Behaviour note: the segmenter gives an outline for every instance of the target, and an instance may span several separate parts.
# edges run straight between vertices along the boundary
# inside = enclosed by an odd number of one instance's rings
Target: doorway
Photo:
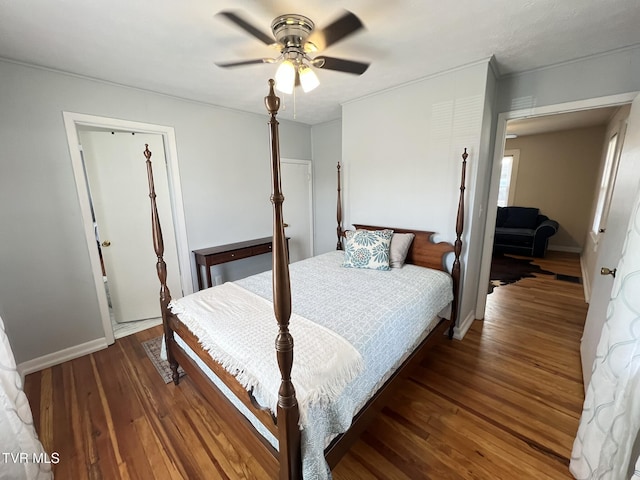
[[[476,307],[476,318],[484,319],[487,297],[487,285],[489,284],[496,217],[496,208],[491,207],[497,205],[498,200],[501,165],[506,143],[507,122],[511,120],[573,112],[611,106],[619,106],[631,103],[636,94],[630,93],[567,103],[563,104],[501,113],[498,117],[496,140],[488,200],[488,208],[486,222]]]
[[[164,258],[168,272],[177,273],[179,269],[174,231],[169,199],[169,191],[162,135],[115,130],[106,130],[79,126],[78,131],[87,181],[88,191],[94,217],[97,245],[102,263],[103,277],[115,339],[162,323],[158,299],[158,279],[154,267],[157,259],[150,246],[151,228],[145,159],[142,154],[145,145],[149,145],[154,167],[154,179],[159,215],[165,238]],[[170,291],[177,296],[182,291],[178,275],[169,275],[167,280]]]
[[[283,206],[284,219],[287,225],[285,231],[289,241],[289,258],[291,263],[311,257],[313,253],[313,215],[312,166],[310,161],[306,160],[287,159],[283,158],[281,162],[281,177],[282,189],[285,199]]]
[[[138,146],[143,183],[118,190],[117,168],[106,167],[106,171],[115,175],[116,194],[135,194],[138,199],[146,203],[146,221],[150,222],[148,191],[145,162],[143,154],[144,144],[155,141],[152,160],[155,174],[164,178],[168,193],[164,198],[166,218],[162,225],[171,224],[175,232],[172,250],[177,266],[171,278],[176,280],[172,291],[176,296],[191,293],[190,264],[187,242],[174,132],[172,128],[135,122],[64,112],[65,125],[81,208],[84,227],[101,317],[107,343],[112,344],[115,339],[112,323],[112,314],[117,308],[122,319],[149,316],[139,312],[123,312],[119,303],[116,309],[109,307],[110,300],[106,290],[103,272],[107,274],[107,285],[111,291],[111,306],[116,301],[114,287],[118,290],[121,298],[129,289],[125,275],[116,280],[116,270],[112,270],[112,279],[109,279],[109,269],[120,263],[128,262],[106,250],[112,246],[99,247],[96,240],[96,230],[100,236],[100,224],[97,231],[91,199],[91,183],[85,173],[80,144],[81,137],[89,138],[85,132],[92,132],[92,143],[100,143],[100,135],[126,136],[138,135],[142,145]],[[149,254],[152,258],[152,266],[137,267],[132,270],[143,270],[154,275],[155,258],[151,241],[150,226],[146,235]],[[129,205],[120,206],[113,218],[129,218],[122,213],[128,210]],[[128,335],[138,329],[149,328],[144,323],[126,330]],[[154,303],[158,305],[157,297],[158,285],[156,277],[152,290],[155,297]],[[110,238],[101,238],[101,243],[110,243]],[[93,161],[90,170],[97,166]],[[104,205],[100,205],[99,209],[104,210]],[[97,177],[102,180],[102,173]],[[166,163],[161,161],[164,156]]]

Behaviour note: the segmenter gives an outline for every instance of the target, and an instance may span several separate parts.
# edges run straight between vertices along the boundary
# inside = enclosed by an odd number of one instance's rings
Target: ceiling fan
[[[369,63],[324,56],[311,56],[322,50],[353,34],[364,27],[359,18],[351,12],[346,11],[337,19],[321,30],[316,30],[313,22],[307,17],[297,14],[280,15],[273,20],[271,26],[272,36],[266,33],[246,20],[236,11],[223,11],[216,14],[224,18],[267,45],[277,48],[280,54],[274,58],[266,58],[220,63],[215,64],[224,68],[266,63],[271,64],[280,63],[275,76],[276,88],[283,93],[291,94],[295,86],[300,85],[306,93],[319,86],[319,81],[312,67],[361,75],[368,69]]]

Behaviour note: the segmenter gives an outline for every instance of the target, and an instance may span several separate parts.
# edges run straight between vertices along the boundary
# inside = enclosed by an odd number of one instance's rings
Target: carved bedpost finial
[[[268,84],[269,82],[269,92],[265,99],[265,105],[268,112],[272,115],[276,115],[280,107],[280,99],[275,93],[274,88],[275,82],[273,79],[269,79]]]
[[[148,176],[149,194],[151,202],[151,221],[154,250],[157,257],[156,269],[158,278],[160,283],[160,304],[165,336],[165,343],[168,361],[171,369],[173,382],[177,385],[179,380],[178,365],[169,346],[174,339],[173,332],[169,325],[169,309],[168,305],[171,300],[171,295],[166,282],[167,276],[167,269],[166,264],[163,258],[164,252],[164,242],[157,208],[156,197],[151,159],[152,153],[149,149],[146,143],[144,153],[146,160],[147,172]]]
[[[280,480],[290,480],[302,478],[301,469],[299,417],[299,408],[291,375],[293,365],[294,347],[293,338],[289,330],[291,310],[291,294],[286,236],[284,232],[283,209],[284,196],[281,189],[281,173],[278,124],[276,116],[281,101],[274,93],[274,80],[269,80],[270,91],[265,100],[265,104],[270,114],[269,122],[271,162],[272,190],[271,201],[273,206],[272,279],[274,312],[279,328],[275,343],[277,361],[281,375],[280,387],[278,391],[277,420],[279,448]]]
[[[462,162],[460,192],[456,223],[456,239],[454,243],[454,261],[452,267],[452,274],[454,294],[454,299],[451,306],[451,323],[449,331],[449,339],[453,338],[455,328],[458,318],[459,298],[461,291],[460,287],[461,283],[461,271],[460,258],[462,246],[462,242],[461,237],[463,232],[465,209],[464,195],[466,179],[466,162],[468,157],[467,148],[465,148],[462,157]]]
[[[467,157],[469,157],[469,154],[467,153],[467,149],[465,146],[464,152],[462,155],[462,167],[463,165],[462,172],[462,182],[460,185],[460,190],[464,192],[465,186],[465,172],[467,168]]]

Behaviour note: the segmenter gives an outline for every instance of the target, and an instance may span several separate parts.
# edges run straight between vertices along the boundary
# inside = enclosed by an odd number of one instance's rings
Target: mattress
[[[329,479],[330,472],[324,458],[324,450],[332,438],[348,429],[355,414],[387,380],[393,372],[438,323],[440,314],[452,301],[452,278],[446,273],[413,265],[382,271],[342,267],[343,252],[335,251],[290,264],[292,308],[293,312],[326,328],[343,337],[361,354],[364,361],[364,371],[354,380],[348,384],[338,399],[330,404],[311,404],[305,413],[308,420],[302,432],[303,475],[305,479]],[[277,449],[277,440],[224,385],[176,335],[176,340],[271,444]],[[270,301],[272,297],[271,272],[265,272],[234,282],[239,286]]]

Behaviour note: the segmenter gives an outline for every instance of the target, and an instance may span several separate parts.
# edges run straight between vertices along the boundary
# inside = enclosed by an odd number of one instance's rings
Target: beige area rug
[[[162,341],[162,336],[142,342],[142,345],[156,369],[163,379],[165,383],[170,383],[172,380],[172,373],[168,362],[160,357]],[[179,375],[182,376],[186,373],[179,366],[178,371]]]

